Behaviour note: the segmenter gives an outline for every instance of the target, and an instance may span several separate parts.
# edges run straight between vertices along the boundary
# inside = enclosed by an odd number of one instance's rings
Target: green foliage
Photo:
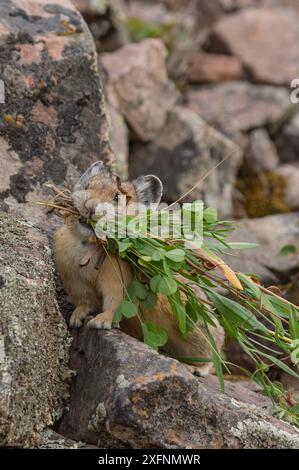
[[[296,246],[292,245],[286,245],[281,249],[280,254],[281,255],[285,256],[290,254],[294,254],[298,253],[298,248]]]
[[[168,338],[167,331],[163,328],[149,321],[145,321],[144,323],[143,321],[143,325],[144,343],[156,349],[157,349],[162,346],[166,343]]]
[[[191,49],[194,45],[194,39],[193,34],[189,27],[184,22],[176,21],[157,22],[147,21],[135,16],[128,17],[127,23],[128,29],[130,33],[132,41],[137,42],[147,38],[159,38],[163,40],[167,47],[171,50],[175,48],[186,49]]]
[[[188,362],[198,362],[213,361],[220,385],[224,388],[223,370],[229,370],[230,365],[218,350],[210,328],[219,321],[228,335],[236,340],[244,351],[255,363],[255,371],[251,376],[272,399],[277,404],[280,415],[286,417],[295,424],[299,424],[299,404],[290,406],[286,394],[280,384],[271,382],[268,376],[269,369],[275,366],[291,376],[299,379],[298,371],[299,353],[299,325],[298,308],[260,285],[256,280],[256,276],[242,273],[234,273],[219,256],[223,252],[227,253],[240,248],[253,248],[252,244],[239,243],[235,244],[227,243],[227,236],[234,228],[230,222],[217,220],[217,213],[214,209],[208,208],[203,211],[203,243],[186,244],[183,239],[162,238],[158,236],[107,240],[107,251],[113,253],[117,253],[130,264],[134,277],[131,284],[125,291],[125,297],[115,313],[114,323],[118,324],[122,318],[131,318],[137,315],[142,327],[145,343],[156,349],[161,348],[168,340],[168,331],[151,321],[144,321],[144,312],[155,307],[158,295],[162,294],[167,297],[182,337],[186,336],[199,322],[205,327],[213,356],[209,358],[179,358]],[[147,222],[158,215],[149,211],[146,215]],[[190,205],[188,209],[192,213],[194,205]],[[245,370],[246,374],[250,376],[250,372]],[[131,217],[127,222],[133,222]]]

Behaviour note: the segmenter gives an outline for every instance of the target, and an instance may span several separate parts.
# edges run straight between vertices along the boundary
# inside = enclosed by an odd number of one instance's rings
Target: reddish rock
[[[0,184],[1,190],[0,197],[11,210],[15,210],[33,220],[41,220],[43,211],[33,202],[45,198],[40,188],[47,181],[60,185],[72,185],[79,173],[96,160],[101,159],[110,164],[113,158],[108,139],[108,133],[101,86],[95,63],[96,55],[91,35],[81,16],[69,0],[56,1],[48,0],[21,0],[17,2],[2,0],[0,4],[0,23],[5,26],[0,31],[0,62],[3,66],[0,72],[0,77],[5,83],[5,103],[0,106],[0,132],[2,143],[0,151],[1,167],[6,169],[6,173],[1,173]]]
[[[238,58],[252,77],[256,82],[288,86],[293,79],[299,76],[299,17],[289,8],[248,8],[234,14],[221,18],[213,28],[209,36],[208,46],[210,51],[230,53]]]
[[[242,66],[239,60],[234,57],[218,54],[207,54],[203,52],[195,52],[191,54],[187,67],[187,81],[190,83],[208,83],[235,80],[241,79],[242,75]]]
[[[290,101],[288,91],[283,88],[259,85],[254,85],[244,82],[229,82],[227,83],[213,85],[189,91],[187,95],[187,103],[188,107],[195,111],[205,120],[228,134],[240,131],[248,131],[260,127],[268,126],[272,131],[282,125],[294,110],[294,106]]]
[[[120,111],[128,123],[130,127],[140,140],[145,141],[153,139],[165,124],[168,111],[172,108],[178,97],[178,94],[172,82],[168,80],[165,61],[167,52],[163,42],[157,39],[148,39],[136,44],[130,44],[120,49],[113,53],[101,55],[100,60],[107,71],[109,76],[108,97],[110,93],[109,88],[116,97]]]

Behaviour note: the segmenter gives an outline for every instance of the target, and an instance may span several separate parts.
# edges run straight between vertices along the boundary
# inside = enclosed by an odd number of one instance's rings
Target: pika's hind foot
[[[185,364],[189,371],[194,375],[198,377],[205,377],[211,373],[212,371],[213,365],[212,363],[208,363],[206,364],[201,366],[197,366],[186,364]]]
[[[90,327],[100,329],[111,329],[114,316],[114,313],[111,309],[97,315],[87,323],[88,327]]]

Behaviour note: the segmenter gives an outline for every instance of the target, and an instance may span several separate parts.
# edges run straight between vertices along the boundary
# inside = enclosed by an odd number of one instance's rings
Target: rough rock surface
[[[202,52],[193,52],[190,56],[187,67],[186,78],[188,82],[192,84],[201,83],[209,83],[227,81],[238,80],[242,78],[242,66],[240,62],[237,58],[222,54],[209,54]]]
[[[298,162],[299,148],[299,113],[296,113],[291,119],[283,128],[280,133],[275,140],[280,159],[284,163],[289,163]]]
[[[106,54],[102,54],[100,60],[107,71],[109,76],[108,97],[109,98],[110,93],[114,93],[118,101],[118,106],[121,113],[128,123],[131,129],[141,141],[147,141],[153,139],[165,124],[168,112],[172,107],[178,98],[178,94],[172,82],[168,80],[165,61],[166,55],[166,49],[162,41],[155,39],[148,39],[136,44],[130,44],[120,49],[113,53]]]
[[[129,34],[126,26],[126,6],[124,0],[72,0],[72,2],[80,12],[87,23],[95,41],[96,47],[99,52],[103,50],[107,51],[111,51],[126,44],[129,40]]]
[[[209,50],[215,52],[229,53],[239,58],[250,75],[257,82],[288,86],[293,79],[299,76],[299,18],[291,9],[285,8],[249,8],[228,16],[222,17],[213,28],[209,38]]]
[[[188,106],[195,111],[204,119],[209,123],[216,126],[225,132],[248,131],[260,127],[267,126],[272,130],[276,129],[288,118],[291,113],[295,111],[295,105],[290,102],[289,94],[287,90],[283,88],[259,85],[254,85],[244,82],[231,82],[203,87],[197,90],[192,90],[188,93],[187,100]]]
[[[69,410],[60,423],[59,432],[75,440],[82,439],[102,447],[165,448],[299,448],[299,437],[293,427],[271,417],[263,407],[267,407],[268,402],[244,387],[228,384],[228,394],[221,394],[215,380],[199,379],[193,376],[186,367],[174,360],[163,356],[139,342],[117,331],[92,331],[85,328],[75,339],[72,352],[72,366],[79,370],[73,382],[70,406]]]
[[[286,178],[286,187],[284,193],[284,199],[288,206],[292,210],[299,210],[299,165],[297,159],[297,164],[295,165],[288,164],[282,165],[276,169],[276,173]]]
[[[123,180],[127,180],[129,171],[128,167],[129,147],[129,134],[127,126],[123,117],[119,112],[118,109],[111,104],[106,102],[106,110],[108,125],[109,136],[111,147],[113,151],[117,158],[112,165],[113,169],[119,176]]]
[[[227,258],[228,263],[236,270],[240,270],[244,272],[255,273],[261,277],[262,283],[271,284],[288,282],[293,274],[299,271],[299,259],[298,254],[280,255],[281,249],[287,245],[298,245],[299,233],[299,213],[292,213],[290,214],[282,214],[253,219],[245,219],[236,223],[236,229],[230,237],[230,241],[259,243],[259,247],[254,249],[238,251],[238,256],[231,256]]]
[[[68,384],[71,372],[67,367],[70,340],[65,323],[59,311],[55,297],[54,272],[50,250],[46,239],[37,228],[22,219],[18,220],[5,213],[0,213],[0,256],[1,260],[0,293],[1,314],[0,319],[0,445],[18,445],[25,446],[37,444],[39,438],[39,434],[44,428],[53,424],[62,414],[65,400],[68,396]]]
[[[110,163],[113,157],[109,144],[101,87],[95,64],[96,58],[92,37],[80,15],[69,0],[18,1],[2,0],[0,4],[0,63],[6,65],[1,68],[0,77],[5,83],[5,101],[0,112],[1,165],[5,170],[0,179],[0,198],[12,209],[17,209],[31,220],[36,220],[40,213],[33,202],[42,199],[41,188],[44,182],[51,181],[58,185],[65,183],[72,184],[78,175],[77,170],[82,171],[92,162],[100,158]]]
[[[257,129],[252,131],[249,135],[249,139],[247,151],[245,157],[246,163],[250,169],[255,172],[264,171],[269,171],[275,169],[279,164],[279,157],[276,149],[274,145],[269,136],[268,132],[264,129]]]
[[[153,173],[159,176],[164,184],[164,200],[173,202],[191,188],[212,168],[223,159],[229,155],[231,156],[207,178],[188,196],[189,200],[204,198],[207,205],[216,207],[223,216],[231,213],[231,203],[232,189],[239,166],[241,158],[240,148],[223,135],[209,126],[198,116],[190,110],[180,107],[176,107],[169,112],[166,124],[155,140],[147,144],[136,143],[131,149],[130,164],[131,177],[135,177],[143,173]]]
[[[81,441],[75,441],[67,438],[57,433],[51,429],[45,429],[41,434],[39,443],[37,447],[43,449],[98,449],[98,447],[93,445],[87,444]]]

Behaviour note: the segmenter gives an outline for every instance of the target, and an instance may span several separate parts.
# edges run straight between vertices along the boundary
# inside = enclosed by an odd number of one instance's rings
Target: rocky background
[[[56,275],[51,254],[51,234],[59,222],[45,213],[36,203],[47,196],[46,182],[71,187],[78,176],[91,162],[101,158],[124,178],[137,176],[142,173],[155,173],[164,181],[166,202],[173,202],[223,159],[229,157],[188,198],[204,198],[206,204],[217,208],[221,217],[239,219],[234,240],[259,242],[259,248],[229,260],[234,268],[258,274],[266,285],[277,285],[290,300],[299,303],[299,237],[299,107],[290,100],[292,80],[299,78],[299,8],[296,0],[115,0],[2,0],[0,6],[0,76],[5,86],[5,100],[0,105],[0,229],[1,249],[0,293],[1,305],[0,330],[0,445],[9,447],[194,448],[299,448],[299,436],[293,427],[271,416],[271,405],[255,385],[238,377],[228,377],[225,393],[220,392],[216,378],[198,379],[175,360],[166,358],[119,331],[81,331],[70,334],[66,326],[70,308]],[[236,344],[227,344],[226,355],[232,362],[249,367]],[[299,385],[281,374],[277,377],[296,397]]]

